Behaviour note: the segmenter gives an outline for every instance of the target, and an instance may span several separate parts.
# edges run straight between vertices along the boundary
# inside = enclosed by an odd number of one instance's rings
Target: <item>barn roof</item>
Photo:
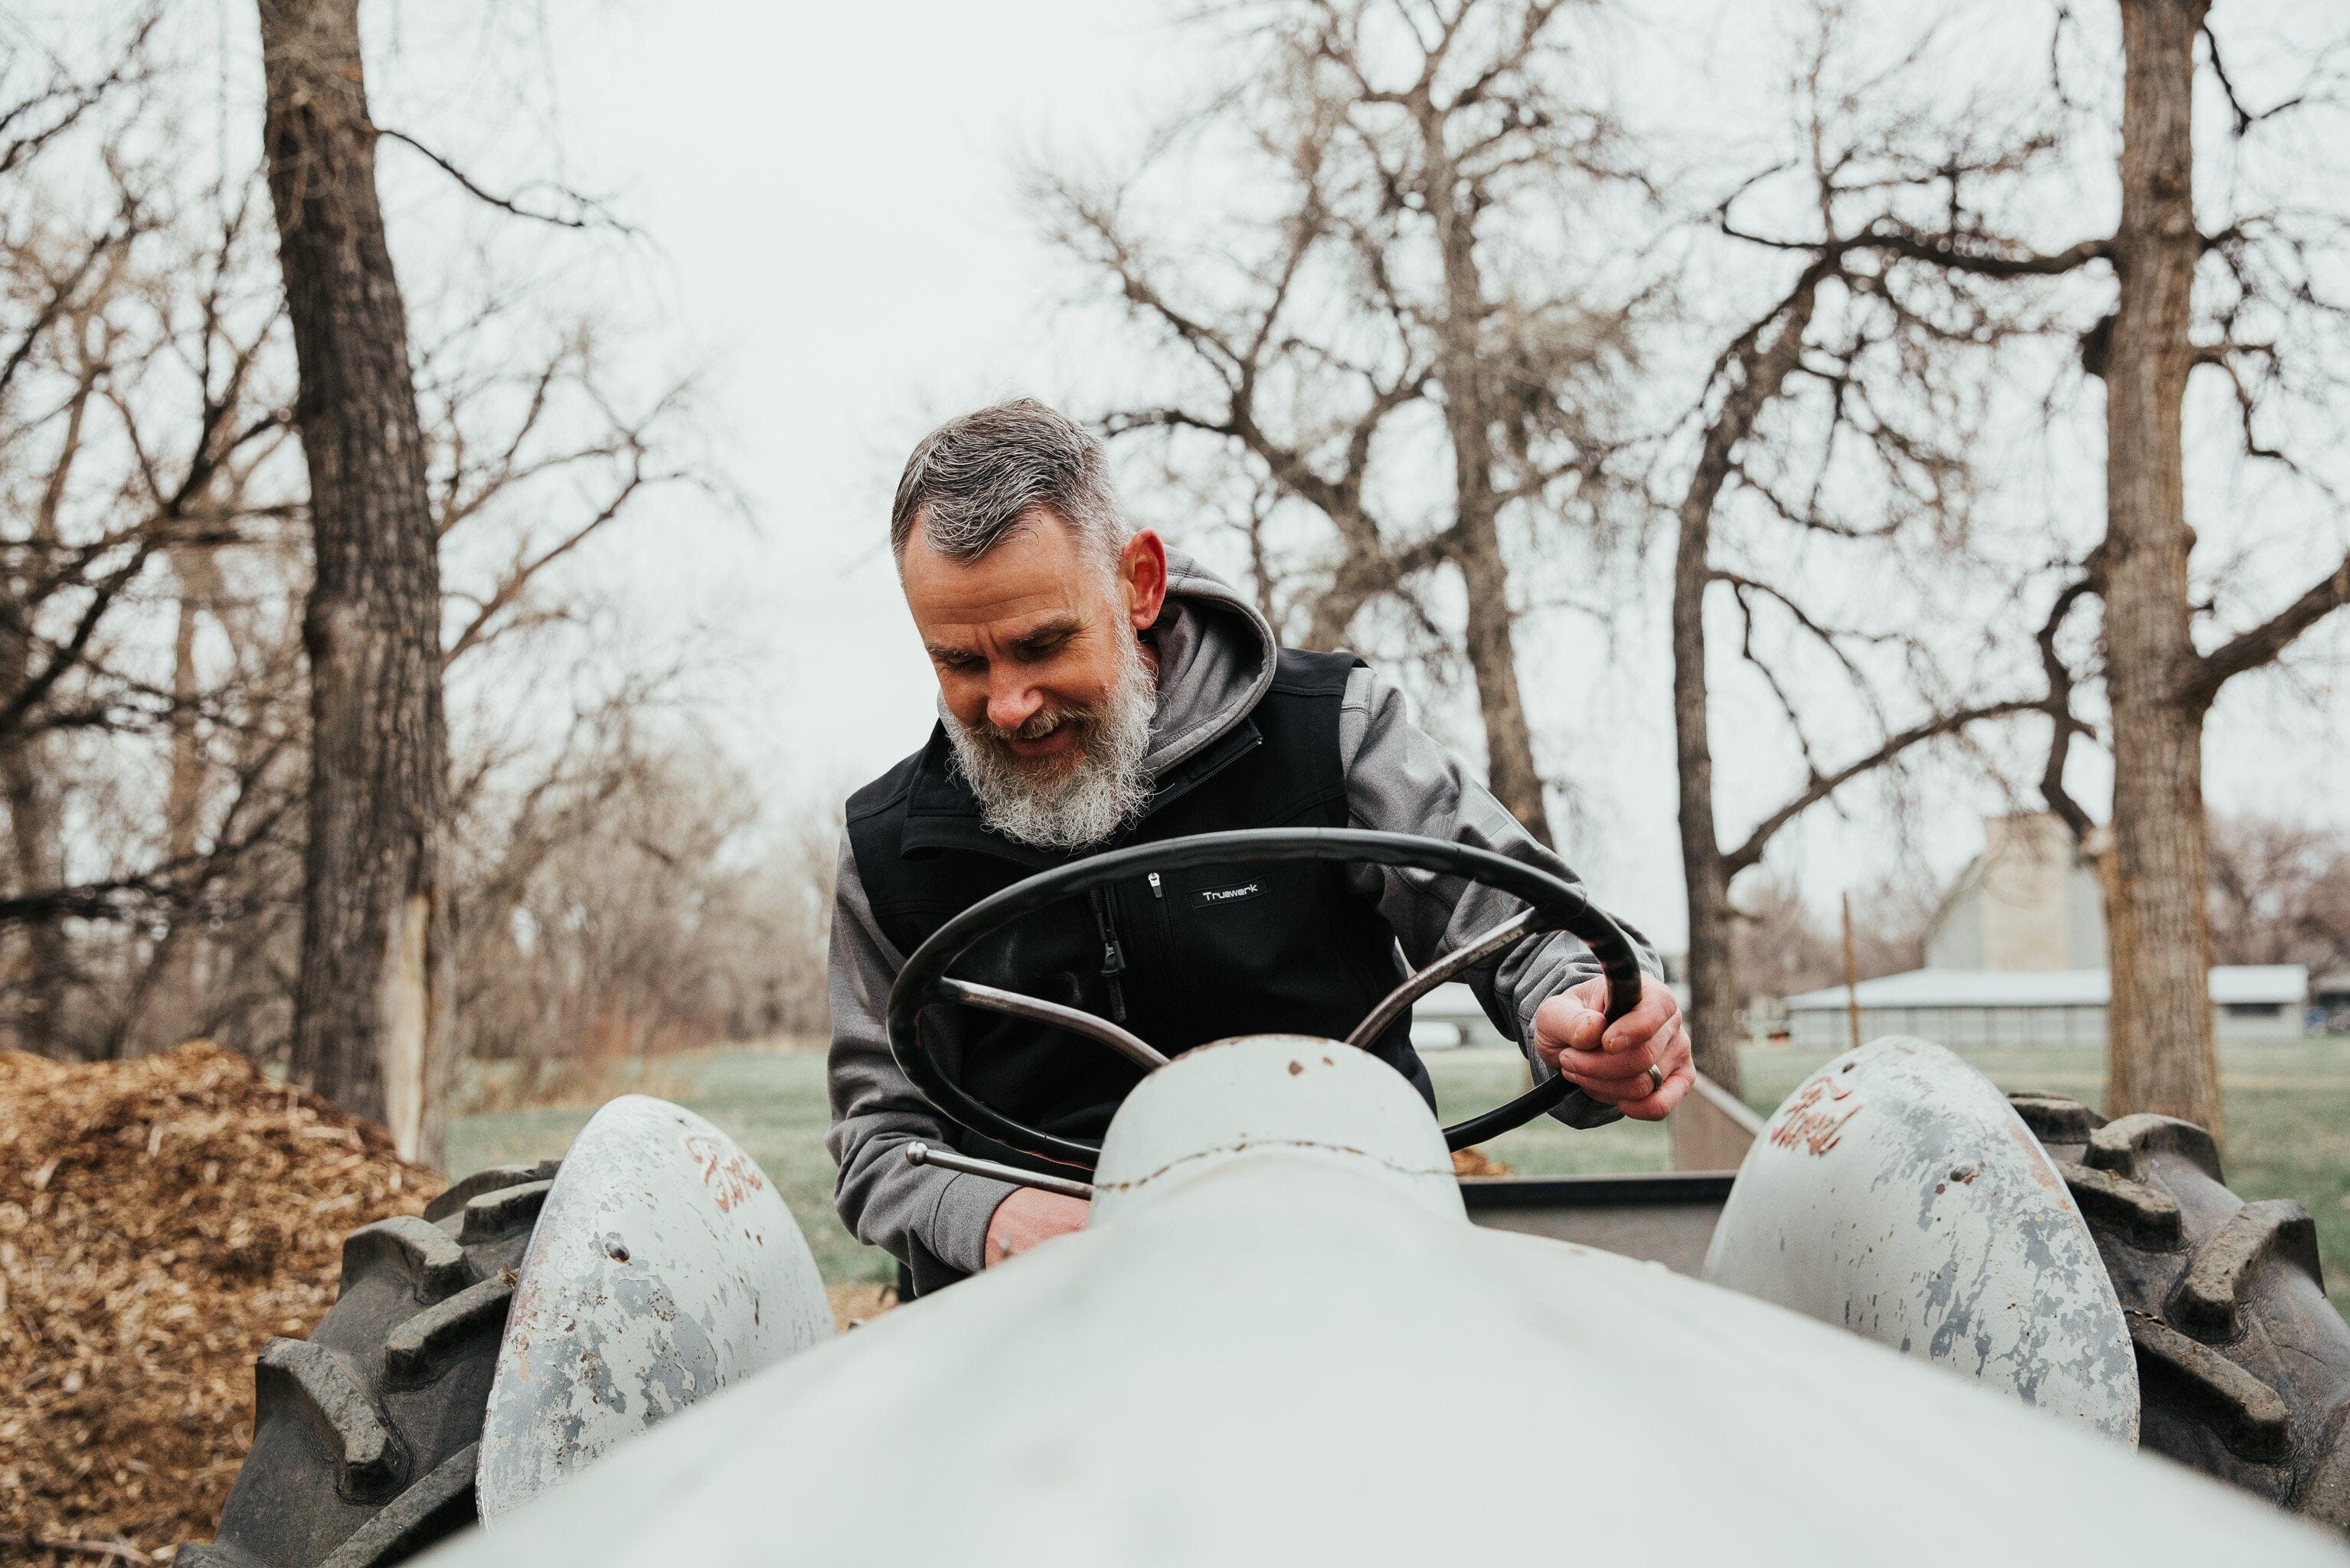
[[[2105,969],[2050,971],[1970,971],[1926,969],[1860,981],[1856,988],[1858,1005],[1870,1008],[2104,1006],[2108,999],[2109,976]],[[2211,1001],[2222,1004],[2303,1004],[2308,996],[2308,971],[2301,965],[2214,966],[2210,974]],[[1846,987],[1839,985],[1789,997],[1783,1004],[1790,1011],[1841,1009],[1847,1005]]]

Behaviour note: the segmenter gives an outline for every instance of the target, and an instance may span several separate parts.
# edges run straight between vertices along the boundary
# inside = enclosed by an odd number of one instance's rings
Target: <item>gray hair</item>
[[[1061,517],[1104,562],[1113,562],[1131,532],[1107,481],[1104,443],[1090,431],[1037,400],[1024,397],[966,413],[937,428],[915,448],[903,471],[892,506],[890,537],[893,556],[900,560],[918,524],[932,547],[962,564],[974,562],[1041,511]]]

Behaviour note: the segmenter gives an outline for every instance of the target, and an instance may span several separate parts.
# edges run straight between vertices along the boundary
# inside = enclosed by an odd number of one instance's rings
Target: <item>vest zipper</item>
[[[1173,905],[1167,899],[1159,873],[1154,872],[1147,874],[1158,918],[1159,950],[1162,962],[1173,963],[1176,949],[1171,919]]]
[[[1123,1023],[1127,1018],[1127,1007],[1118,978],[1126,965],[1106,889],[1097,888],[1088,894],[1097,917],[1104,954],[1101,974],[1106,981],[1111,1005],[1113,1022]]]

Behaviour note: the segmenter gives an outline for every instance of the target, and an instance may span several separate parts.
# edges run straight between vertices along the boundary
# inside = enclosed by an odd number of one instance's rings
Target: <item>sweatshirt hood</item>
[[[1144,767],[1155,779],[1230,732],[1257,705],[1274,678],[1278,646],[1270,624],[1246,597],[1185,555],[1168,550],[1170,581],[1166,603],[1150,633],[1159,659],[1158,701]]]

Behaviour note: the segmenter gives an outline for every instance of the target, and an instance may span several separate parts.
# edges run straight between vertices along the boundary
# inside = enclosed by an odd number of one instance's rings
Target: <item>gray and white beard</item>
[[[940,713],[961,770],[979,801],[984,824],[1011,840],[1039,847],[1066,851],[1097,846],[1140,815],[1151,791],[1143,769],[1156,703],[1155,682],[1137,640],[1127,638],[1118,675],[1098,713],[1079,714],[1066,710],[1032,718],[1026,730],[1041,719],[1084,724],[1088,732],[1077,742],[1078,762],[1062,777],[1041,778],[1005,744],[1012,734],[984,720],[973,730],[958,722],[941,700]]]

